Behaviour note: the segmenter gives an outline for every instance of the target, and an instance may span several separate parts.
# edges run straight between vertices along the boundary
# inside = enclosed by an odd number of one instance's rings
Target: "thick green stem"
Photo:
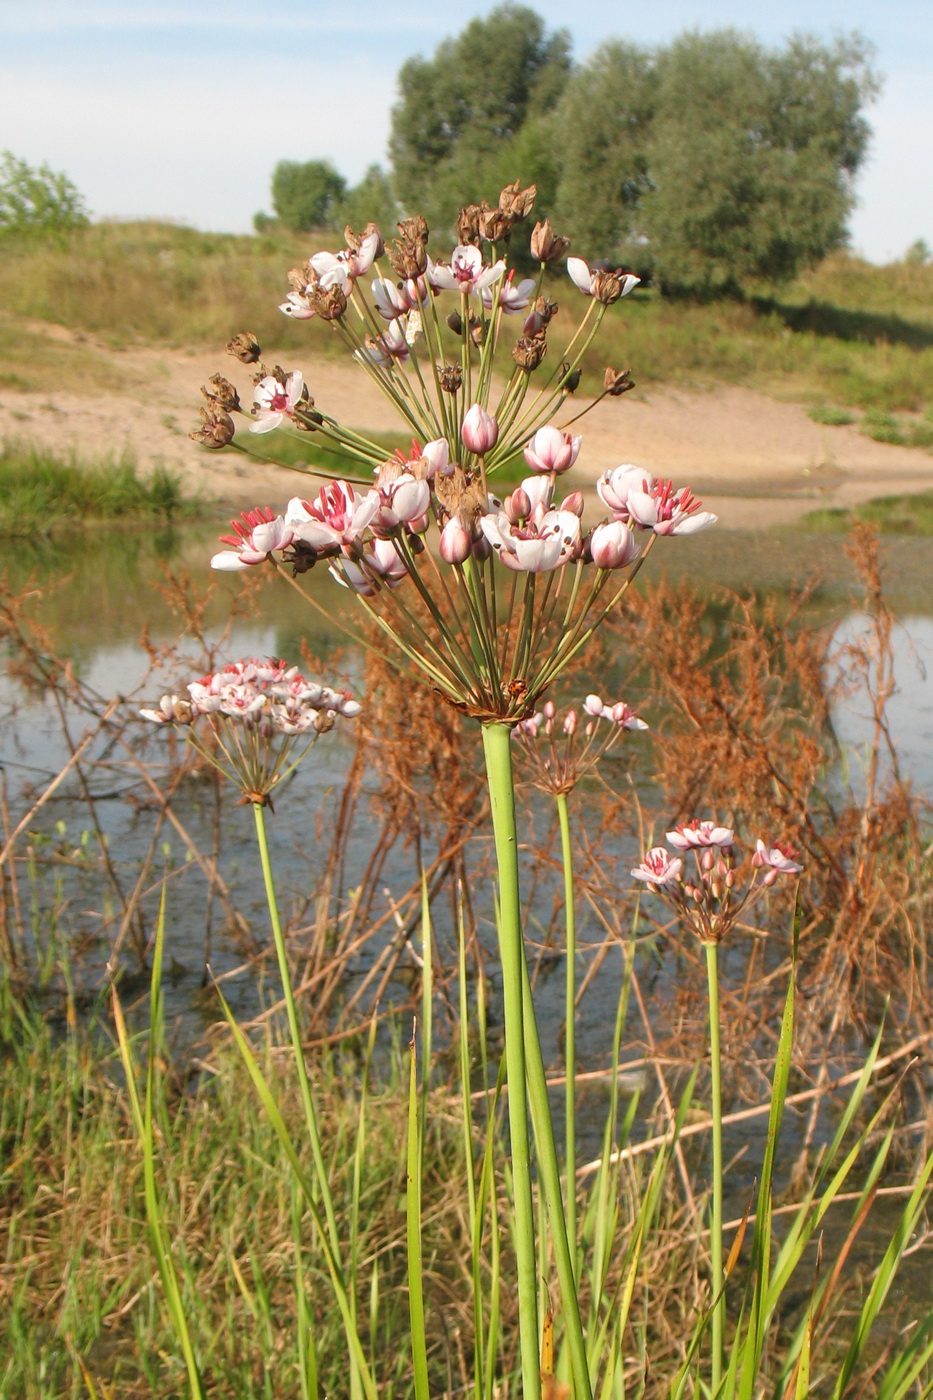
[[[708,942],[705,946],[707,964],[710,1028],[711,1106],[713,1170],[710,1251],[712,1295],[713,1299],[712,1334],[711,1394],[715,1397],[720,1387],[724,1356],[724,1334],[725,1304],[722,1247],[723,1243],[723,1171],[720,1018],[718,978],[718,945]]]
[[[519,890],[517,842],[509,726],[495,723],[483,727],[484,750],[497,859],[499,892],[498,935],[502,968],[511,1160],[515,1209],[515,1241],[517,1258],[522,1384],[523,1400],[540,1400],[540,1369],[537,1296],[537,1274],[525,1065],[522,925]]]
[[[576,1068],[575,1044],[576,952],[573,869],[567,794],[559,793],[556,798],[560,827],[565,897],[565,932],[566,940],[565,963],[565,1140],[566,1220],[574,1275],[576,1279],[577,1226],[576,1221],[576,1132],[575,1072]]]

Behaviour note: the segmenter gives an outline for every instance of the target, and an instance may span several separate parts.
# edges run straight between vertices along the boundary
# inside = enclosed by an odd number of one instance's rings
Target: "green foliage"
[[[879,497],[850,510],[839,508],[825,508],[808,513],[801,523],[809,531],[815,533],[848,533],[855,519],[871,524],[882,534],[933,536],[933,491]]]
[[[907,249],[904,256],[904,263],[924,266],[933,259],[933,253],[924,238],[918,238]]]
[[[59,234],[85,225],[89,222],[83,199],[76,187],[65,174],[52,171],[46,162],[34,169],[6,149],[0,155],[0,235],[46,236]]]
[[[183,500],[178,478],[164,467],[158,465],[147,480],[140,478],[135,463],[128,457],[96,464],[79,462],[74,455],[62,457],[19,443],[7,443],[0,452],[0,537],[22,538],[46,535],[67,524],[70,529],[83,520],[151,520],[168,521],[192,510],[192,503]]]
[[[844,244],[855,176],[865,156],[870,131],[861,110],[878,90],[867,43],[856,35],[826,43],[796,35],[782,49],[769,49],[734,30],[689,33],[653,50],[616,39],[605,43],[586,64],[572,71],[566,34],[549,34],[534,11],[507,3],[441,45],[431,59],[413,57],[401,69],[390,146],[396,192],[405,206],[447,232],[450,208],[495,197],[502,185],[517,178],[539,185],[538,207],[575,239],[576,251],[589,258],[610,258],[655,276],[666,292],[702,297],[743,290],[755,283],[782,284]]]
[[[703,295],[736,289],[758,279],[774,284],[785,282],[845,241],[845,221],[854,201],[852,179],[867,151],[868,129],[859,109],[873,87],[864,44],[854,39],[826,48],[813,39],[794,38],[782,52],[770,52],[731,31],[683,36],[657,56],[657,106],[649,154],[650,189],[643,201],[644,228],[654,252],[656,275],[667,290]]]
[[[855,420],[853,414],[846,409],[835,405],[821,404],[815,404],[808,409],[808,416],[814,421],[823,425],[834,426],[842,426],[852,424]]]
[[[335,206],[342,200],[346,191],[346,181],[328,161],[313,160],[304,163],[282,160],[276,166],[272,176],[271,191],[273,207],[278,220],[286,229],[297,232],[326,227],[330,223]]]
[[[400,213],[388,173],[378,164],[370,165],[358,185],[351,187],[335,206],[331,217],[334,228],[341,233],[347,224],[359,234],[370,221],[375,222],[387,238],[392,235]]]
[[[540,124],[550,115],[570,72],[569,39],[564,30],[548,35],[543,21],[533,10],[509,2],[470,23],[457,38],[444,41],[431,59],[416,56],[404,64],[399,76],[400,99],[393,110],[390,146],[396,192],[407,209],[424,213],[432,227],[447,228],[456,205],[496,197],[502,185],[520,177],[523,183],[553,184],[554,155],[551,141],[541,139]],[[530,123],[524,146],[519,138]]]

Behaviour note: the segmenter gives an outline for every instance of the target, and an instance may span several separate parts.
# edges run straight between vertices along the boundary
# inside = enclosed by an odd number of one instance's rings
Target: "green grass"
[[[134,461],[128,457],[94,463],[83,462],[73,454],[62,456],[14,440],[0,448],[0,536],[26,538],[51,534],[64,527],[73,528],[75,524],[105,521],[165,523],[198,512],[198,503],[183,498],[177,476],[158,464],[148,477],[141,477]]]
[[[824,508],[809,512],[799,524],[814,533],[845,533],[856,519],[872,524],[882,533],[921,536],[933,536],[933,490],[921,493],[894,495],[874,499],[850,511],[842,508]]]
[[[834,405],[819,404],[811,406],[808,410],[808,416],[814,421],[820,424],[830,426],[843,426],[851,424],[855,421],[855,416],[846,409]]]
[[[700,305],[662,299],[654,290],[640,290],[610,312],[587,360],[583,391],[601,379],[605,364],[630,365],[638,382],[706,386],[720,382],[740,384],[836,412],[922,413],[933,405],[933,265],[896,263],[880,268],[839,253],[779,292]],[[96,384],[106,368],[93,348],[42,344],[30,320],[60,323],[116,346],[146,343],[221,348],[236,330],[251,329],[283,359],[310,370],[315,357],[342,355],[341,340],[317,320],[294,323],[277,309],[287,289],[286,270],[310,255],[316,245],[311,239],[203,234],[167,223],[95,224],[53,244],[31,244],[9,254],[0,265],[1,345],[8,368],[0,380],[17,387],[71,386],[89,374]],[[577,294],[563,275],[551,278],[548,289],[565,307],[554,326],[554,355]],[[127,374],[113,364],[110,378]],[[923,446],[910,430],[905,441]]]

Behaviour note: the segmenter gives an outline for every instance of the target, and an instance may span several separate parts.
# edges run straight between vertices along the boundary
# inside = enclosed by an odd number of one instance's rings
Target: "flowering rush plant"
[[[578,462],[584,439],[570,429],[592,405],[568,415],[568,402],[580,383],[582,360],[608,308],[632,292],[638,278],[569,257],[566,268],[581,316],[562,340],[561,358],[550,353],[559,306],[545,291],[545,275],[564,259],[570,244],[538,221],[530,240],[538,274],[518,279],[506,259],[511,230],[533,207],[536,189],[515,184],[501,191],[497,208],[471,205],[457,215],[458,244],[437,261],[428,251],[429,230],[420,216],[399,223],[399,237],[388,246],[374,224],[358,235],[346,229],[347,248],[316,254],[289,274],[291,288],[280,308],[289,318],[326,320],[361,369],[391,401],[413,438],[410,452],[387,456],[384,446],[339,423],[317,404],[301,371],[265,366],[255,337],[243,332],[227,348],[235,358],[254,367],[253,406],[245,411],[235,387],[218,374],[202,390],[208,403],[195,438],[208,447],[238,447],[233,414],[244,416],[254,434],[282,428],[307,440],[311,465],[315,440],[336,448],[374,475],[332,481],[306,496],[296,495],[279,512],[265,505],[242,513],[211,563],[216,570],[242,570],[268,562],[298,578],[323,560],[391,640],[394,663],[430,682],[447,701],[485,722],[515,723],[534,715],[540,697],[622,596],[656,536],[693,534],[716,520],[689,491],[626,463],[605,472],[596,486],[607,517],[585,530],[581,492],[560,493],[558,479]],[[499,496],[494,477],[505,464],[523,456],[529,473],[517,489]],[[609,368],[594,403],[632,388],[630,374]]]
[[[572,706],[561,717],[552,701],[546,701],[541,711],[518,723],[512,732],[531,768],[530,781],[538,788],[556,795],[568,794],[618,742],[627,731],[648,729],[648,725],[624,702],[605,702],[597,694],[589,694],[584,701],[581,715]]]
[[[583,435],[573,430],[592,404],[632,389],[630,372],[607,367],[599,391],[580,412],[572,405],[588,350],[608,310],[633,292],[637,276],[567,255],[570,243],[543,220],[529,239],[536,275],[523,277],[507,264],[511,230],[532,212],[537,190],[517,182],[502,189],[496,205],[468,205],[456,217],[456,244],[438,257],[428,251],[429,230],[422,216],[404,218],[391,244],[372,223],[337,252],[320,251],[291,272],[282,312],[293,319],[326,321],[358,367],[394,405],[412,448],[389,455],[384,445],[339,422],[316,402],[303,371],[264,364],[256,337],[243,331],[226,348],[253,373],[252,405],[244,409],[235,385],[217,374],[203,388],[202,426],[191,436],[210,449],[238,448],[236,415],[255,433],[287,432],[306,441],[308,470],[313,471],[315,442],[337,449],[360,469],[293,498],[279,511],[265,505],[243,512],[211,563],[227,572],[272,565],[319,608],[302,577],[322,563],[381,631],[387,660],[481,723],[498,873],[496,921],[501,965],[522,1396],[540,1400],[542,1388],[538,1294],[554,1260],[561,1292],[561,1313],[576,1400],[593,1400],[593,1379],[577,1289],[575,1212],[564,1193],[523,937],[510,733],[525,721],[534,729],[539,701],[621,599],[659,536],[688,536],[715,522],[689,490],[628,463],[608,469],[596,484],[605,518],[585,529],[583,494],[558,488],[560,479],[584,457]],[[413,1366],[419,1396],[428,1395],[419,1253],[408,1256]],[[566,261],[570,297],[579,314],[562,335],[553,291],[558,264]],[[528,474],[510,492],[497,492],[496,473],[523,458]],[[547,1230],[539,1234],[533,1195],[532,1152],[546,1208]],[[633,717],[599,712],[618,735]],[[353,1356],[360,1347],[351,1319],[346,1337]],[[574,1181],[571,1151],[565,1153],[564,1178]],[[420,1227],[410,1218],[410,1241]]]
[[[154,709],[143,708],[139,713],[154,724],[185,727],[192,747],[240,788],[243,802],[271,806],[271,792],[294,771],[319,735],[333,728],[337,715],[352,719],[362,708],[349,694],[307,679],[297,668],[280,661],[249,659],[230,663],[220,670],[188,684],[186,697],[166,693]]]
[[[744,912],[781,876],[798,875],[804,870],[792,845],[782,842],[767,843],[759,837],[750,861],[750,879],[743,888],[738,886],[734,831],[709,820],[693,820],[666,833],[667,846],[657,846],[647,851],[641,863],[631,871],[632,876],[663,897],[705,944],[718,945]]]

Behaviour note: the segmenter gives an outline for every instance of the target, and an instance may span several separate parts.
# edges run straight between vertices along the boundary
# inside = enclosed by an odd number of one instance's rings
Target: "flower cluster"
[[[155,709],[141,709],[140,715],[157,724],[186,726],[192,744],[200,754],[239,785],[245,800],[270,805],[270,791],[292,773],[318,735],[331,729],[338,715],[351,719],[360,713],[361,707],[349,694],[307,679],[297,668],[280,661],[240,660],[187,685],[187,697],[165,694]],[[193,725],[202,718],[213,742],[205,742]],[[293,757],[295,741],[303,736],[307,740],[297,757]]]
[[[759,838],[750,862],[751,876],[744,888],[737,888],[734,830],[709,821],[694,820],[666,833],[666,841],[676,854],[663,846],[651,848],[631,874],[665,899],[694,931],[704,944],[718,944],[755,900],[782,875],[799,875],[803,869],[792,847],[782,842],[766,843]]]
[[[320,439],[374,473],[375,481],[347,474],[311,496],[292,498],[280,514],[265,506],[243,513],[211,562],[216,569],[240,570],[268,561],[301,576],[323,559],[339,582],[351,589],[392,643],[397,665],[428,680],[448,701],[486,722],[514,723],[533,715],[539,698],[622,595],[655,540],[639,545],[638,533],[686,535],[714,523],[690,492],[628,465],[606,473],[597,487],[609,517],[583,530],[584,497],[576,489],[557,499],[556,480],[579,462],[584,438],[570,428],[600,398],[620,396],[633,386],[628,370],[607,369],[601,390],[587,407],[562,421],[562,410],[580,383],[583,359],[609,307],[634,291],[638,277],[570,257],[566,269],[582,310],[576,328],[568,327],[562,359],[549,355],[558,304],[544,292],[544,281],[567,254],[569,242],[539,220],[530,239],[538,276],[518,277],[505,258],[511,231],[533,208],[536,190],[516,183],[502,190],[497,205],[469,205],[457,215],[458,243],[447,256],[431,257],[424,218],[405,219],[390,246],[372,224],[359,236],[346,229],[347,248],[317,253],[289,274],[291,290],[280,309],[292,318],[325,320],[413,433],[413,452],[387,458],[385,448],[316,407],[302,373],[263,365],[256,338],[243,332],[227,348],[240,363],[254,367],[251,431],[295,430],[310,443]],[[216,375],[202,391],[208,401],[196,439],[211,448],[229,445],[235,432],[232,415],[245,412],[234,387]],[[522,453],[531,474],[507,495],[495,493],[494,474]],[[505,374],[496,359],[515,333],[519,329]]]
[[[531,783],[543,790],[556,794],[568,794],[579,782],[618,742],[626,731],[647,729],[648,725],[624,702],[605,702],[595,693],[585,698],[581,714],[571,707],[561,718],[552,701],[547,701],[540,711],[519,722],[511,732],[531,764]]]

